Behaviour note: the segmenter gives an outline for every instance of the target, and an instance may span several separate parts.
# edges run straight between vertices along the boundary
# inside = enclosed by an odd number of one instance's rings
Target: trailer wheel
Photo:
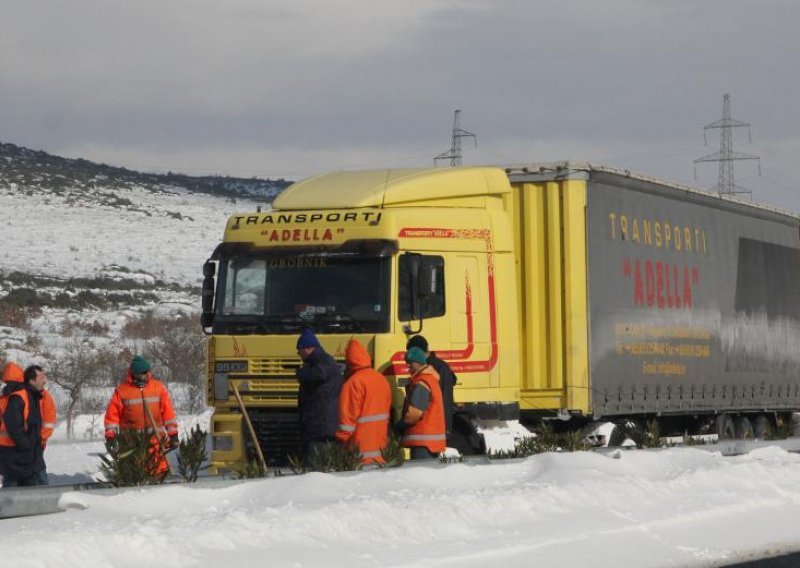
[[[771,436],[774,430],[773,425],[769,418],[765,415],[761,414],[754,418],[753,423],[753,434],[755,439],[765,439]]]
[[[735,439],[736,433],[733,418],[728,414],[719,414],[716,420],[716,428],[718,436],[720,440],[726,440]]]
[[[750,420],[747,416],[738,416],[734,422],[736,439],[754,439],[754,430]]]

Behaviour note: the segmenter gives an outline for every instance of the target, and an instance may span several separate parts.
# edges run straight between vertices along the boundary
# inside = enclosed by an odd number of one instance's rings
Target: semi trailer
[[[219,471],[238,467],[252,457],[254,442],[243,418],[245,409],[259,444],[271,463],[282,464],[298,447],[296,338],[303,327],[313,328],[325,349],[341,362],[350,336],[362,341],[393,388],[394,407],[401,405],[408,372],[403,360],[407,338],[419,332],[456,373],[456,414],[449,442],[466,454],[485,450],[477,425],[486,419],[519,420],[534,427],[549,419],[562,428],[579,429],[601,422],[616,424],[610,437],[620,441],[622,425],[656,419],[667,429],[732,437],[764,437],[800,405],[800,220],[795,215],[621,170],[586,163],[564,162],[521,166],[336,172],[292,184],[274,202],[272,210],[231,215],[222,240],[204,267],[202,326],[207,334],[208,403],[214,407],[212,466]]]

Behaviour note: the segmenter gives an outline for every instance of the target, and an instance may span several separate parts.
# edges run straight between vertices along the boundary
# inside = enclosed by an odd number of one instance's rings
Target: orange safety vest
[[[55,402],[51,394],[46,390],[42,392],[42,399],[40,400],[40,404],[42,419],[42,428],[41,433],[42,445],[45,446],[48,440],[52,435],[56,426],[57,416],[57,411]]]
[[[346,362],[352,373],[343,384],[339,400],[339,424],[335,435],[338,441],[358,447],[362,457],[362,464],[384,463],[381,452],[387,445],[391,400],[391,389],[386,378],[372,368],[370,356],[364,347],[354,338],[348,342],[345,357]]]
[[[27,431],[27,422],[29,415],[29,399],[27,390],[23,388],[8,395],[3,395],[0,399],[0,415],[4,414],[11,396],[18,396],[22,398],[24,403],[23,410],[23,422],[25,430]],[[6,428],[4,420],[0,426],[0,446],[9,447],[15,447],[16,445]],[[40,402],[40,409],[41,407],[41,400]]]
[[[406,401],[404,405],[403,417],[408,409],[410,394],[415,388],[427,388],[430,392],[430,402],[428,407],[417,422],[406,429],[402,438],[402,445],[406,447],[425,447],[432,453],[440,453],[446,449],[446,432],[442,394],[437,373],[432,367],[426,365],[410,378],[406,388]]]
[[[16,446],[8,433],[4,423],[2,417],[7,407],[9,396],[14,393],[0,396],[0,446],[12,447]],[[5,367],[3,371],[2,380],[6,383],[23,383],[24,375],[22,368],[15,363],[9,362]],[[27,396],[26,392],[24,412],[24,418],[26,425],[28,415]]]

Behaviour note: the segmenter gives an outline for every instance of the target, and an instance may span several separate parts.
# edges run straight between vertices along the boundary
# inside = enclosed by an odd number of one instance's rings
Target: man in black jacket
[[[338,423],[338,400],[342,385],[342,370],[338,363],[323,349],[311,329],[304,329],[297,341],[297,351],[303,362],[302,366],[296,370],[296,374],[299,384],[299,426],[305,466],[310,466],[314,455],[321,450],[325,443],[334,441]]]
[[[413,347],[417,347],[423,351],[427,357],[427,363],[434,368],[439,375],[444,409],[446,430],[449,440],[453,422],[454,408],[454,397],[453,392],[456,381],[456,377],[452,370],[446,362],[436,356],[435,352],[429,351],[429,346],[425,336],[417,335],[410,338],[407,343],[406,349],[408,350]]]
[[[43,423],[40,403],[47,380],[46,376],[41,367],[33,365],[24,370],[23,383],[9,383],[8,398],[6,409],[2,417],[3,424],[0,433],[2,437],[0,448],[0,470],[3,476],[3,487],[30,486],[39,484],[39,472],[45,469],[41,432]]]

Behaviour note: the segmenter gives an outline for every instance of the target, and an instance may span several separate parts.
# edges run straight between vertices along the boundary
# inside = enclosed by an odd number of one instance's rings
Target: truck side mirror
[[[214,296],[215,284],[216,264],[212,261],[207,261],[203,266],[203,271],[204,277],[202,286],[201,303],[202,308],[201,321],[201,325],[204,329],[212,327],[213,322]]]
[[[436,296],[439,284],[437,276],[437,259],[429,257],[423,257],[419,267],[417,281],[417,294],[419,298],[426,299]]]
[[[422,255],[415,253],[405,253],[403,256],[406,263],[409,279],[409,297],[412,316],[417,320],[420,316],[421,310],[419,288],[419,281],[420,267],[422,263]]]

